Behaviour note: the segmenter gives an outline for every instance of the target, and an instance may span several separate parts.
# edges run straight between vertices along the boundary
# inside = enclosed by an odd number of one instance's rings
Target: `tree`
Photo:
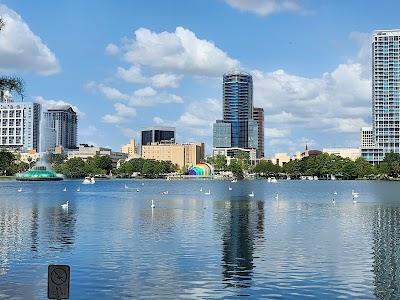
[[[382,162],[387,163],[388,169],[389,172],[385,174],[387,174],[394,177],[398,177],[400,173],[400,155],[399,153],[389,152],[391,153],[386,153],[384,158]]]
[[[235,157],[235,158],[241,166],[242,170],[248,170],[250,166],[250,154],[248,152],[244,151],[239,151],[239,152]]]
[[[242,165],[241,164],[238,160],[234,159],[232,160],[231,161],[229,167],[228,165],[228,170],[231,171],[234,176],[239,179],[243,179],[244,178],[243,173]]]
[[[265,175],[272,174],[276,174],[280,172],[280,166],[278,165],[273,164],[271,161],[267,160],[261,160],[255,167],[253,170],[254,172],[259,174],[262,173],[267,174]]]
[[[225,156],[220,154],[208,158],[207,161],[209,163],[213,166],[215,170],[221,171],[226,169],[227,165],[227,161]]]

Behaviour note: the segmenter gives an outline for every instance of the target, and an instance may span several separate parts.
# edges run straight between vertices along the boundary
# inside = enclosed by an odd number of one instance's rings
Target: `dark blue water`
[[[71,268],[71,299],[114,299],[133,298],[178,299],[237,298],[241,296],[266,299],[314,297],[320,299],[347,298],[353,299],[400,298],[400,183],[356,181],[285,181],[274,184],[263,181],[246,181],[238,182],[198,180],[173,181],[157,180],[104,180],[92,185],[81,185],[79,180],[47,183],[20,183],[13,181],[0,181],[0,299],[47,299],[47,264],[69,264]],[[352,201],[351,190],[359,192],[358,204]],[[69,210],[62,209],[60,205],[69,200]],[[150,208],[152,198],[157,208]],[[203,195],[209,189],[212,195]],[[160,194],[167,189],[168,195]],[[82,191],[75,191],[79,185]],[[337,203],[331,203],[334,196]],[[247,196],[253,191],[254,197]],[[234,190],[228,190],[230,184]]]

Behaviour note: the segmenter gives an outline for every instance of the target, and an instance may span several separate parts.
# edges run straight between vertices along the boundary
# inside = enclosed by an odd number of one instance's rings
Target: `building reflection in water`
[[[218,218],[223,218],[218,221],[222,226],[223,254],[222,258],[223,276],[223,282],[228,287],[248,287],[252,284],[252,280],[254,265],[253,261],[255,248],[264,238],[264,201],[257,202],[246,199],[232,199],[226,201],[223,211],[223,215],[219,215]]]
[[[373,271],[375,276],[374,281],[374,293],[377,298],[386,299],[400,299],[400,209],[397,207],[379,207],[374,211],[373,234]]]

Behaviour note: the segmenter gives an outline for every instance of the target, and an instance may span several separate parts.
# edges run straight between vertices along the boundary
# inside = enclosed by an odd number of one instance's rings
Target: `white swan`
[[[254,197],[254,192],[252,192],[247,196],[251,197]]]
[[[139,187],[138,189],[137,187],[136,192],[140,192]]]
[[[19,187],[18,192],[22,192],[22,188],[20,188]]]
[[[230,187],[229,185],[228,190],[231,191],[232,189],[231,185]]]
[[[337,195],[337,192],[336,191],[332,194]]]
[[[155,207],[154,200],[151,200],[151,208],[154,209]]]
[[[353,204],[357,204],[357,199],[356,201],[353,197]]]
[[[203,190],[201,186],[200,191],[201,193]]]
[[[65,186],[63,190],[65,193],[67,190],[67,188]]]
[[[125,184],[124,187],[126,189],[130,188]]]
[[[69,201],[66,201],[66,203],[61,205],[62,208],[64,209],[68,209],[69,205]]]
[[[211,191],[209,189],[208,191],[203,194],[207,195],[211,195]]]
[[[332,199],[332,204],[335,204],[335,199]]]
[[[358,198],[359,197],[359,193],[358,192],[354,192],[354,190],[352,190],[352,194],[353,198]]]
[[[79,192],[80,191],[80,187],[77,187],[77,192]]]
[[[167,195],[169,193],[167,189],[166,191],[163,191],[162,194]]]
[[[276,194],[275,199],[278,200],[279,200],[279,196],[280,195]]]

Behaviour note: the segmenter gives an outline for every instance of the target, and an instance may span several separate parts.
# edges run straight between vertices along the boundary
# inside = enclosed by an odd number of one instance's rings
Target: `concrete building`
[[[400,94],[399,84],[400,80],[400,30],[378,30],[373,33],[372,50],[372,115],[373,146],[361,146],[361,153],[363,157],[374,164],[378,163],[382,161],[386,153],[391,152],[400,153],[400,108],[399,104]]]
[[[253,119],[256,121],[258,130],[258,147],[257,151],[258,157],[264,157],[264,109],[262,108],[258,108],[254,107],[253,110]]]
[[[39,152],[41,109],[41,104],[30,102],[14,102],[10,94],[3,91],[0,98],[0,146],[4,146],[21,151],[25,151],[33,149]]]
[[[165,161],[171,161],[173,164],[177,164],[179,168],[186,167],[190,167],[204,160],[204,150],[205,148],[204,143],[176,144],[159,143],[154,143],[150,145],[142,145],[142,158],[147,159],[151,159]]]
[[[227,161],[227,165],[229,165],[231,161],[231,160],[235,159],[236,155],[241,152],[245,152],[249,153],[250,163],[251,165],[255,165],[258,161],[257,157],[257,153],[256,149],[249,149],[243,148],[232,147],[228,148],[214,148],[213,151],[213,156],[219,155],[223,155],[226,157]]]
[[[344,158],[348,158],[354,161],[355,160],[360,157],[361,157],[361,152],[360,148],[324,148],[323,151],[325,153],[336,155]]]
[[[150,145],[153,143],[175,143],[175,128],[173,127],[157,126],[159,127],[151,127],[141,130],[141,144],[142,146],[146,145]]]
[[[290,156],[286,153],[275,153],[273,157],[271,158],[271,162],[276,165],[282,166],[286,163],[290,162],[292,160]]]
[[[55,146],[61,146],[65,149],[71,149],[76,148],[77,144],[77,120],[78,120],[76,112],[68,105],[60,105],[62,106],[57,106],[47,109],[43,114],[44,122],[43,126],[44,142],[43,151],[53,150]]]
[[[135,139],[131,139],[129,143],[122,146],[121,149],[121,153],[123,153],[127,154],[129,158],[139,158],[140,156],[139,146],[136,142]]]
[[[113,167],[117,166],[118,161],[127,159],[128,158],[128,154],[119,152],[115,152],[108,148],[101,147],[84,144],[82,144],[76,149],[71,149],[67,151],[66,150],[67,158],[67,159],[76,158],[81,158],[85,160],[90,157],[93,157],[97,155],[102,156],[108,156],[112,159]]]

